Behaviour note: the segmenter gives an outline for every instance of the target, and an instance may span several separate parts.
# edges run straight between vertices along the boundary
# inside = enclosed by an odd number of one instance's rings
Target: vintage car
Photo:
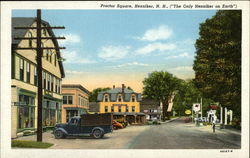
[[[72,136],[91,136],[95,138],[102,138],[106,133],[110,133],[113,131],[112,120],[112,114],[84,114],[84,116],[78,117],[72,117],[68,123],[62,124],[56,124],[55,129],[54,127],[53,133],[56,139],[65,138],[63,137]]]

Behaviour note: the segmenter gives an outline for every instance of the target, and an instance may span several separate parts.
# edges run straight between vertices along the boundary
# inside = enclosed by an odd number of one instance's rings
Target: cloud
[[[129,46],[115,46],[109,45],[111,46],[105,46],[101,48],[100,53],[98,53],[98,57],[102,58],[103,59],[108,61],[112,61],[124,58],[125,57],[126,57],[129,52],[130,48]]]
[[[188,58],[191,57],[187,52],[183,53],[178,55],[165,57],[167,58],[164,59],[168,59],[179,58],[186,58],[184,57]]]
[[[62,36],[63,36],[67,39],[63,40],[58,40],[60,45],[64,45],[71,44],[80,43],[81,39],[79,35],[75,34],[68,33],[70,34],[59,35]]]
[[[117,68],[123,67],[134,66],[150,66],[147,64],[135,62],[130,62],[132,63],[127,63],[115,66]]]
[[[161,51],[161,52],[163,51],[172,50],[176,48],[176,45],[175,44],[161,43],[151,43],[153,44],[149,44],[144,47],[140,48],[135,51],[136,54],[143,54],[141,55],[149,54],[155,51]]]
[[[78,64],[89,64],[96,63],[96,61],[88,59],[89,58],[84,58],[79,56],[76,51],[64,51],[63,54],[63,58],[64,58],[67,60],[63,63]]]
[[[191,66],[178,66],[180,67],[171,68],[168,70],[175,71],[193,71],[193,67]]]
[[[142,37],[137,37],[137,39],[145,41],[149,41],[164,40],[168,39],[172,34],[173,30],[172,32],[172,29],[171,29],[165,25],[161,25],[157,28],[155,28],[147,30]]]

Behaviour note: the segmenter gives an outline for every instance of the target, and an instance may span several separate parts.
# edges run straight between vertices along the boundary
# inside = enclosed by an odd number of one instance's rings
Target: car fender
[[[61,131],[66,135],[68,135],[68,133],[65,129],[61,128],[57,128],[54,132],[55,133],[57,131]]]
[[[103,128],[99,127],[94,127],[92,130],[92,134],[93,132],[93,131],[97,129],[101,130],[104,135],[104,131]]]

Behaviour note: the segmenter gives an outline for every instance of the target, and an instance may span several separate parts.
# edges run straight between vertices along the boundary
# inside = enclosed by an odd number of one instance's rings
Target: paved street
[[[55,139],[53,135],[48,132],[44,133],[44,142],[49,142],[55,144],[50,148],[55,149],[240,149],[241,134],[237,131],[225,130],[216,130],[216,133],[213,133],[211,126],[203,126],[197,127],[192,123],[184,123],[184,118],[179,118],[179,119],[166,123],[160,125],[130,126],[124,129],[114,131],[113,133],[108,134],[107,133],[103,139],[94,139],[89,137],[79,138]],[[36,136],[30,136],[18,138],[24,140],[36,140]]]

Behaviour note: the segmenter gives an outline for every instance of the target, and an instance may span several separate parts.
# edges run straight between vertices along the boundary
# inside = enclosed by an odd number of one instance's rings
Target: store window
[[[24,95],[19,95],[19,105],[17,109],[18,111],[18,127],[19,129],[26,128],[33,128],[34,126],[35,110],[34,101],[34,97],[32,97]]]

